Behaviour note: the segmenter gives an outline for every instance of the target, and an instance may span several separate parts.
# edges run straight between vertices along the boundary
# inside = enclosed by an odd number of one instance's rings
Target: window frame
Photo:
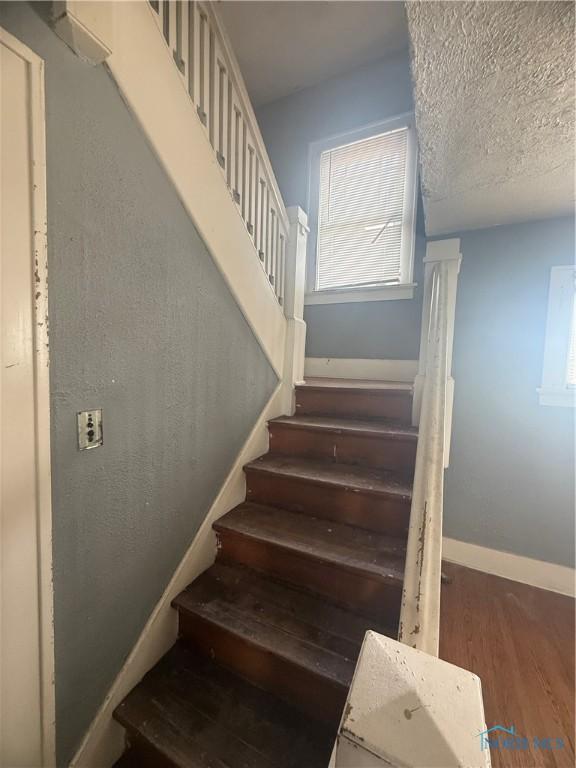
[[[308,156],[308,188],[307,203],[310,232],[308,237],[305,304],[324,304],[392,300],[413,298],[415,285],[413,281],[418,168],[418,147],[413,113],[404,113],[385,120],[349,132],[337,134],[310,144]],[[367,139],[403,128],[408,129],[404,207],[406,213],[405,226],[409,236],[403,238],[401,258],[401,281],[396,284],[385,284],[370,286],[351,286],[317,290],[317,253],[320,183],[320,156],[326,151]]]
[[[575,297],[576,273],[576,265],[564,265],[551,267],[549,289],[543,364],[542,384],[538,391],[540,405],[549,406],[576,407],[576,387],[569,385],[567,380],[568,364]]]

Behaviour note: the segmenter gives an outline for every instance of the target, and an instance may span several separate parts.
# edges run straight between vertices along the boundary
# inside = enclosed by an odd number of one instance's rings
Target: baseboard
[[[404,382],[413,382],[418,370],[418,360],[364,359],[322,358],[307,357],[305,361],[305,376],[312,377],[323,377],[377,380]]]
[[[576,593],[575,585],[576,573],[575,569],[481,546],[449,538],[443,537],[443,560],[458,564],[515,581],[573,597]]]
[[[220,491],[187,552],[161,598],[155,607],[137,642],[115,680],[71,763],[69,768],[100,768],[113,765],[124,750],[124,730],[111,718],[114,709],[130,691],[170,648],[177,639],[177,613],[171,606],[171,600],[202,572],[214,562],[216,551],[216,542],[212,527],[213,522],[239,503],[245,498],[245,482],[243,468],[246,463],[267,451],[268,445],[267,421],[283,412],[283,390],[280,382],[264,408],[241,450]]]

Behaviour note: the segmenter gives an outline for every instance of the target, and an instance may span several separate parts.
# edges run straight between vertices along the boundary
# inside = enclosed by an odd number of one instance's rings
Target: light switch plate
[[[77,413],[78,439],[78,446],[80,450],[86,450],[98,447],[103,444],[102,421],[102,409],[92,409]]]

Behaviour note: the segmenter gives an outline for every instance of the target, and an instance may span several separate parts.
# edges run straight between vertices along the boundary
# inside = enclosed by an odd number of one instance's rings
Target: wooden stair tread
[[[416,442],[418,437],[418,431],[416,427],[400,424],[392,420],[374,420],[348,418],[332,416],[312,415],[296,415],[294,416],[284,416],[273,419],[268,423],[275,425],[279,424],[286,427],[297,429],[309,429],[332,432],[340,434],[347,434],[364,436],[368,437],[409,440]]]
[[[285,619],[278,610],[266,614],[256,601],[247,600],[239,607],[230,592],[220,590],[210,575],[204,582],[201,577],[186,590],[175,599],[174,606],[180,610],[189,612],[223,628],[237,637],[286,660],[315,674],[331,680],[336,684],[347,688],[351,681],[357,654],[349,658],[315,644],[304,638],[305,632],[297,633],[296,623],[292,623],[292,632],[286,631]]]
[[[296,385],[296,389],[321,389],[325,388],[342,390],[343,391],[372,390],[377,391],[388,390],[412,393],[414,384],[403,382],[375,380],[346,379],[315,377],[309,377],[302,383]]]
[[[413,385],[395,382],[313,379],[297,386],[295,415],[270,420],[271,452],[246,465],[247,499],[212,525],[218,536],[217,561],[172,601],[178,611],[180,639],[117,708],[113,717],[127,729],[129,749],[117,768],[324,768],[328,763],[362,640],[367,628],[395,637],[399,619],[414,464],[418,432],[411,424]]]
[[[233,566],[217,562],[206,571],[173,601],[173,606],[181,610],[204,611],[206,604],[215,603],[226,611],[247,614],[255,621],[267,625],[296,639],[355,661],[365,633],[369,628],[390,636],[395,636],[395,630],[381,622],[371,621],[350,611],[332,605],[323,599],[240,566]]]
[[[405,546],[402,541],[363,529],[277,508],[244,502],[218,520],[213,528],[220,533],[234,533],[260,540],[344,569],[358,571],[382,580],[402,583],[404,566]]]
[[[387,470],[364,466],[312,460],[307,458],[280,456],[267,454],[246,465],[245,470],[250,471],[266,472],[298,479],[318,485],[329,485],[351,490],[382,494],[407,500],[411,499],[412,489],[410,481],[397,473]]]
[[[115,719],[128,729],[130,741],[135,739],[140,750],[143,745],[156,753],[158,764],[187,768],[300,768],[305,765],[314,768],[327,766],[335,735],[330,729],[314,721],[291,706],[252,685],[189,648],[179,641],[115,710]]]

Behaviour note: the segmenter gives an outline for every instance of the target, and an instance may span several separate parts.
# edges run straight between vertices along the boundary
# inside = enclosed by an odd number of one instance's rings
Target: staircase
[[[413,388],[409,385],[318,379],[296,387],[296,415],[270,421],[270,452],[246,466],[247,500],[214,523],[218,541],[217,561],[172,602],[179,615],[179,640],[116,709],[114,717],[126,729],[128,749],[117,766],[200,768],[321,768],[327,767],[363,636],[367,629],[397,637],[417,438],[416,429],[410,426]]]

